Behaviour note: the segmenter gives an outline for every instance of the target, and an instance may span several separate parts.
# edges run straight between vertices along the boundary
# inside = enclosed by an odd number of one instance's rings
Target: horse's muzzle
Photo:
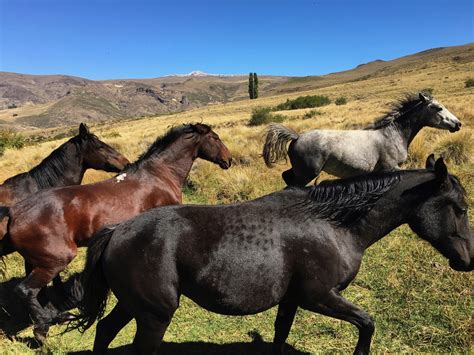
[[[448,130],[452,133],[456,132],[460,130],[462,125],[461,122],[458,122],[454,124],[456,125]]]
[[[454,270],[464,272],[469,272],[474,270],[474,262],[472,259],[469,264],[466,263],[459,260],[453,260],[452,258],[449,262],[450,267]]]
[[[230,168],[230,167],[232,163],[232,158],[230,158],[226,161],[227,160],[219,160],[218,164],[222,169],[226,169]]]

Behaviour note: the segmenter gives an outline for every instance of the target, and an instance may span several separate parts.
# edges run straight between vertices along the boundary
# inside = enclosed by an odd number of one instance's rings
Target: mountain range
[[[0,128],[25,129],[55,127],[74,125],[80,122],[97,122],[171,113],[207,105],[247,99],[248,74],[229,75],[211,74],[195,71],[188,74],[178,74],[155,78],[141,79],[92,80],[66,75],[35,75],[0,72]],[[431,49],[397,59],[386,61],[378,59],[358,66],[352,69],[320,76],[295,77],[259,75],[259,90],[261,97],[316,89],[348,82],[389,75],[427,62],[444,61],[474,63],[474,43],[466,45]]]

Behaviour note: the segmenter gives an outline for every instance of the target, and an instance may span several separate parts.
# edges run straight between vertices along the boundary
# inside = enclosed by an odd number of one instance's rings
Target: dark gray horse
[[[226,315],[245,315],[258,313],[279,305],[275,326],[274,353],[281,353],[298,307],[350,322],[360,330],[355,353],[365,354],[369,352],[374,323],[368,314],[339,295],[357,275],[365,249],[402,224],[407,224],[422,238],[429,242],[448,259],[452,269],[470,272],[474,267],[474,240],[468,224],[465,192],[458,179],[449,174],[442,158],[435,162],[430,156],[427,169],[373,174],[336,181],[325,181],[312,188],[290,188],[249,202],[219,206],[182,206],[157,208],[102,233],[95,237],[88,250],[85,272],[85,296],[81,306],[80,325],[87,329],[103,313],[109,289],[117,296],[119,302],[109,315],[98,323],[93,351],[103,353],[120,329],[133,318],[138,322],[134,345],[140,354],[156,353],[182,294],[208,310]]]
[[[405,162],[407,158],[408,146],[419,131],[425,126],[444,129],[454,132],[460,130],[461,122],[455,116],[436,100],[421,93],[417,95],[408,95],[397,103],[389,113],[363,130],[312,130],[301,135],[281,125],[276,124],[270,125],[263,150],[263,155],[266,165],[270,167],[277,161],[289,156],[292,167],[281,175],[288,186],[304,186],[310,181],[319,175],[322,170],[339,177],[347,177],[369,172],[398,170],[400,165]],[[288,149],[286,149],[287,143],[291,142]]]

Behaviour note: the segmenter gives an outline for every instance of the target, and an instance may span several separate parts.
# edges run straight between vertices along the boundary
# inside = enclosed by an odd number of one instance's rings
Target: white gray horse
[[[275,162],[289,156],[292,168],[282,173],[282,177],[288,186],[303,186],[320,174],[322,170],[339,177],[346,177],[376,171],[387,171],[398,170],[400,165],[406,161],[407,157],[408,146],[419,131],[425,126],[448,130],[453,133],[461,128],[461,121],[435,99],[420,92],[419,94],[408,94],[394,104],[392,110],[384,116],[364,129],[356,130],[313,130],[300,135],[294,131],[282,125],[274,124],[269,126],[263,150],[263,156],[267,166],[272,167]],[[290,141],[288,150],[285,148]]]

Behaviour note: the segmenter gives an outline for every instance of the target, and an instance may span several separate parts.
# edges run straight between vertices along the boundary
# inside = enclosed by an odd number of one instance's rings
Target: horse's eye
[[[467,208],[457,206],[455,207],[455,211],[458,215],[462,216],[466,214],[467,212]]]

